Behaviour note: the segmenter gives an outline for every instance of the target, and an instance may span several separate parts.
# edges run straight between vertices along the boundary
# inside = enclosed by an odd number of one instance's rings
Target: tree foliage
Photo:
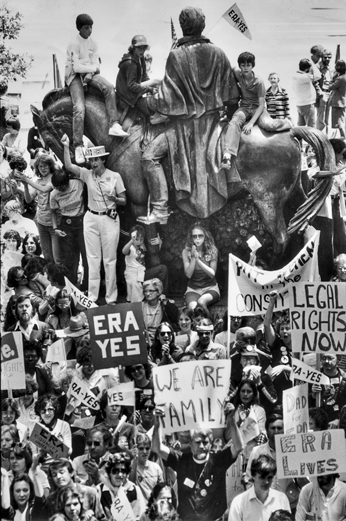
[[[33,59],[33,57],[27,54],[22,54],[14,53],[7,44],[7,40],[14,40],[18,38],[20,31],[24,26],[21,22],[23,16],[18,12],[12,15],[6,4],[0,5],[0,72],[1,76],[8,81],[16,81],[17,76],[25,78],[28,70],[31,66]]]

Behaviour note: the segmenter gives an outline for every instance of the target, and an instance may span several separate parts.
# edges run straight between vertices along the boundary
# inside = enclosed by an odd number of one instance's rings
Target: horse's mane
[[[48,107],[56,102],[61,100],[65,98],[70,98],[70,95],[68,87],[66,87],[59,89],[54,89],[48,92],[45,96],[42,102],[43,110],[47,109]],[[96,89],[92,87],[87,88],[88,95],[96,99],[104,102],[104,98],[101,92]]]

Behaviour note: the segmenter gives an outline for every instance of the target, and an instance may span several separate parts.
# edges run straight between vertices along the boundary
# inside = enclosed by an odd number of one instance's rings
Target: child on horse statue
[[[115,90],[111,83],[100,75],[100,62],[97,50],[97,43],[91,38],[93,22],[92,18],[86,14],[79,14],[76,19],[76,26],[79,33],[69,44],[67,50],[67,58],[65,66],[65,82],[70,91],[73,107],[73,142],[75,150],[75,160],[77,164],[82,164],[85,160],[83,152],[83,143],[85,108],[85,104],[84,85],[90,85],[101,91],[104,96],[107,115],[109,122],[109,136],[127,137],[129,135],[122,128],[119,123],[119,119],[116,104]]]
[[[265,100],[266,90],[263,80],[254,74],[253,69],[255,65],[255,57],[252,53],[244,52],[239,55],[238,60],[239,68],[235,67],[233,71],[241,91],[241,99],[239,108],[237,109],[228,125],[226,136],[224,153],[221,168],[230,169],[231,165],[232,156],[237,157],[240,139],[242,130],[246,134],[250,134],[253,127],[256,123],[261,128],[269,132],[277,132],[291,129],[293,125],[289,119],[272,119],[265,108]]]

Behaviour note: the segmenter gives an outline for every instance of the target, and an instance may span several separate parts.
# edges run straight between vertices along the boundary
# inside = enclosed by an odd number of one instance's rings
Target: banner
[[[153,378],[156,406],[164,408],[165,416],[162,420],[163,431],[166,435],[174,432],[200,428],[225,428],[224,402],[229,390],[231,360],[213,360],[207,361],[203,360],[163,366],[153,368]]]
[[[48,346],[48,350],[46,360],[46,362],[65,362],[66,360],[66,353],[65,344],[63,339],[59,339],[59,340]]]
[[[65,277],[65,280],[66,290],[71,294],[75,304],[79,304],[84,307],[88,309],[93,308],[97,308],[98,306],[82,292],[77,288]]]
[[[305,363],[296,358],[292,357],[292,371],[291,378],[292,380],[297,379],[309,383],[314,384],[325,385],[329,385],[330,383],[329,377]]]
[[[300,477],[346,472],[346,447],[344,433],[344,429],[334,429],[324,431],[317,431],[305,433],[288,435],[284,434],[275,436],[277,475],[278,479],[290,478],[294,479]]]
[[[284,267],[279,270],[273,271],[266,271],[250,265],[244,262],[232,254],[229,255],[229,276],[228,299],[228,312],[230,316],[251,316],[265,314],[270,300],[269,293],[274,290],[278,290],[278,297],[273,311],[277,311],[289,308],[289,295],[288,288],[291,287],[301,281],[312,281],[320,279],[318,272],[317,255],[319,240],[319,232],[316,232],[297,256]]]
[[[300,433],[306,433],[309,429],[309,420],[308,397],[308,383],[295,386],[283,391],[283,404],[284,430],[285,434]]]
[[[251,35],[244,17],[242,13],[236,3],[224,13],[223,18],[231,25],[245,36],[251,40],[253,39]]]
[[[42,426],[35,422],[35,425],[30,435],[29,440],[33,443],[39,448],[45,451],[55,459],[61,458],[62,457],[67,458],[69,453],[69,448],[59,439]]]
[[[290,287],[289,293],[292,343],[292,348],[294,352],[303,352],[330,353],[341,354],[346,352],[346,283],[326,282],[304,283],[302,282]]]
[[[127,303],[129,304],[108,305],[87,310],[87,314],[90,328],[90,344],[93,354],[94,367],[97,369],[121,366],[126,366],[147,363],[147,347],[144,334],[145,325],[143,320],[142,307],[142,303]]]
[[[114,519],[118,521],[135,521],[136,517],[135,516],[131,505],[122,486],[118,490],[117,496],[111,506],[111,513]]]
[[[21,332],[11,332],[7,333],[3,333],[1,339],[1,388],[5,390],[24,389],[26,388],[25,379],[25,374],[23,352],[23,338]]]
[[[69,389],[68,394],[68,398],[72,396],[82,403],[88,407],[93,410],[99,410],[100,408],[99,402],[97,398],[87,385],[81,380],[76,376],[74,376]]]
[[[121,383],[113,387],[107,391],[108,395],[108,405],[122,405],[135,406],[135,392],[134,383],[132,380],[131,382]]]

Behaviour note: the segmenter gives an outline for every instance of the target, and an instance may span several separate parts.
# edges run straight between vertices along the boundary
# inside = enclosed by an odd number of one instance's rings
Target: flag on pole
[[[178,40],[174,26],[172,18],[171,19],[171,33],[172,43],[171,50],[176,48],[178,43]]]
[[[245,36],[251,40],[253,40],[244,17],[242,13],[236,3],[234,3],[231,8],[230,8],[224,13],[223,18],[231,25]]]

